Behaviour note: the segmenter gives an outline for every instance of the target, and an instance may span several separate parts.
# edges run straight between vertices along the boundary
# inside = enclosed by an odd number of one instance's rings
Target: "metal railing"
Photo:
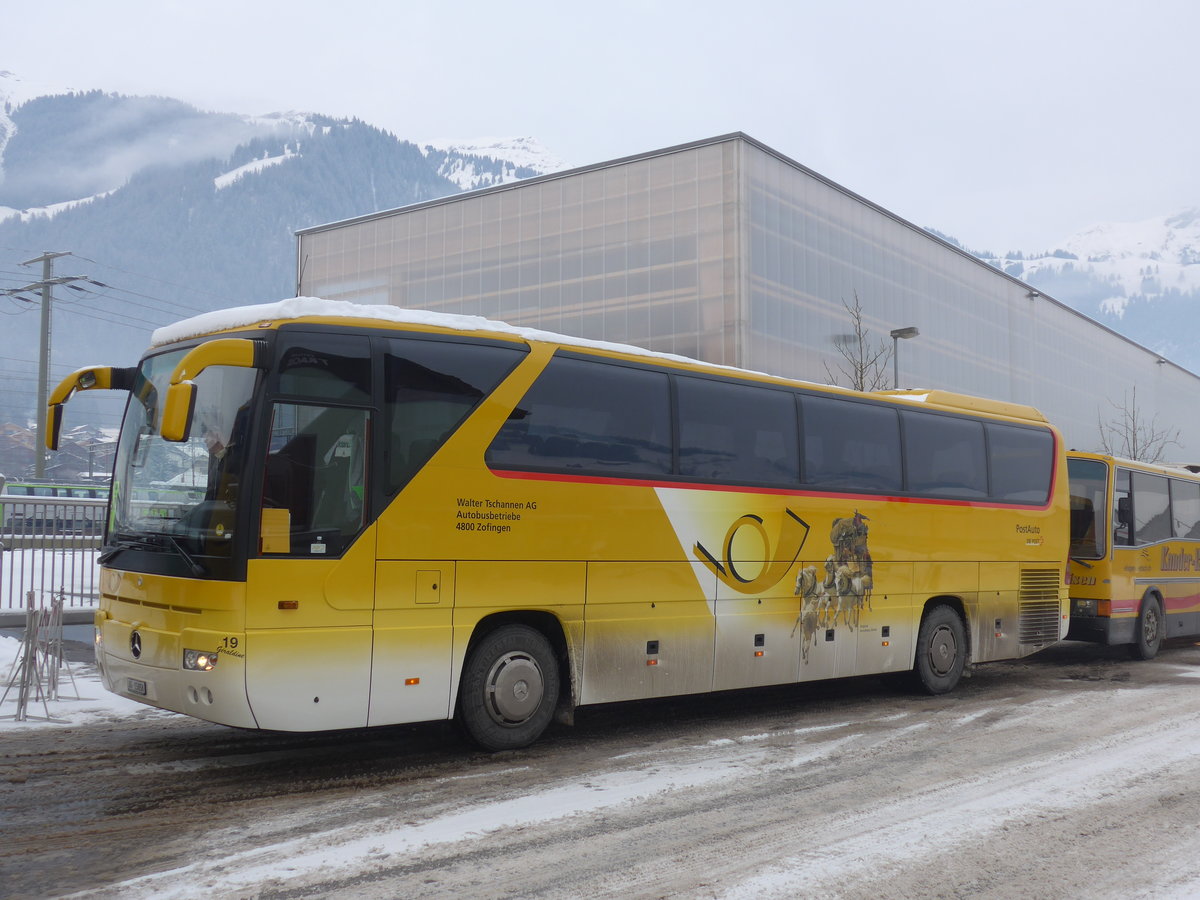
[[[36,497],[0,494],[0,547],[0,615],[25,610],[29,591],[39,595],[48,603],[50,597],[61,598],[64,611],[91,609],[97,605],[99,593],[98,551],[100,547],[107,501],[101,499]]]

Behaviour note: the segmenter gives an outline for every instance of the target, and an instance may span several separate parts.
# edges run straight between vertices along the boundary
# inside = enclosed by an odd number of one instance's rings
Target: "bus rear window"
[[[1049,431],[988,422],[985,426],[987,435],[992,497],[1006,502],[1037,504],[1045,503],[1049,494],[1054,465],[1054,438]]]

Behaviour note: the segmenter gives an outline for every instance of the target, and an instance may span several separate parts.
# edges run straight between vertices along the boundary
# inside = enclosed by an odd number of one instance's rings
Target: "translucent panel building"
[[[1073,448],[1099,449],[1099,425],[1134,410],[1146,426],[1180,433],[1179,445],[1167,448],[1166,459],[1194,461],[1200,454],[1200,423],[1193,414],[1200,378],[747,136],[733,134],[303,230],[298,233],[297,294],[473,315],[593,339],[615,341],[794,378],[851,385],[844,349],[881,347],[897,356],[885,362],[886,385],[946,389],[1037,406],[1061,428]],[[857,342],[848,308],[859,307],[867,339]],[[907,327],[919,333],[902,341],[891,333]]]

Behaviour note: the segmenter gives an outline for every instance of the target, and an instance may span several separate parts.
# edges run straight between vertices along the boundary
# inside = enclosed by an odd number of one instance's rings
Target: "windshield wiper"
[[[153,550],[161,549],[161,545],[146,538],[119,534],[112,539],[109,546],[98,555],[98,562],[104,564],[126,550],[132,549]]]
[[[189,566],[194,576],[199,577],[207,575],[207,569],[201,564],[196,561],[183,547],[173,535],[165,534],[163,537],[170,547],[174,549]]]
[[[97,559],[103,565],[125,550],[135,549],[157,551],[169,549],[176,553],[186,562],[194,576],[201,577],[208,574],[207,569],[199,563],[187,552],[173,535],[126,535],[118,534],[114,539],[111,546],[103,551]]]

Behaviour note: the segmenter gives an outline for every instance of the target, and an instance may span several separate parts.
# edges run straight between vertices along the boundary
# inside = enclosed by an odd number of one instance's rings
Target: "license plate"
[[[129,693],[143,696],[147,696],[147,685],[145,681],[131,678],[127,679],[127,688]]]

